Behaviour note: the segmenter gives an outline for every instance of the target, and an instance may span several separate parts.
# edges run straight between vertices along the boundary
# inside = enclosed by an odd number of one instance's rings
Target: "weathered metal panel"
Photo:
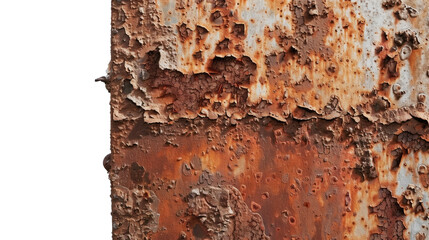
[[[429,81],[427,52],[429,19],[427,2],[423,0],[406,1],[322,0],[112,0],[112,56],[109,75],[104,79],[111,94],[112,128],[112,153],[105,160],[112,186],[113,239],[413,239],[429,239],[428,223],[429,149],[428,107],[426,97]]]

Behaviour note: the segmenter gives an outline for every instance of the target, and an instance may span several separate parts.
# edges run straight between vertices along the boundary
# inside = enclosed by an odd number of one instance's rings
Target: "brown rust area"
[[[288,119],[287,124],[268,118],[247,118],[232,125],[228,119],[209,120],[204,118],[192,120],[181,120],[171,124],[148,124],[143,121],[131,122],[122,143],[131,147],[121,149],[121,155],[116,155],[115,162],[121,184],[130,188],[142,188],[153,192],[161,200],[158,207],[159,221],[158,228],[165,230],[149,233],[152,239],[175,239],[183,232],[188,237],[204,236],[211,239],[219,239],[223,236],[246,236],[250,239],[260,239],[260,237],[249,237],[237,229],[249,229],[250,219],[256,218],[255,226],[261,226],[260,231],[273,239],[294,237],[324,239],[328,237],[340,238],[344,236],[343,221],[353,216],[353,211],[358,205],[352,200],[358,198],[351,189],[363,179],[373,179],[371,171],[376,171],[377,153],[372,150],[372,144],[380,142],[392,145],[402,144],[405,149],[420,145],[412,139],[402,137],[410,122],[406,124],[381,125],[377,126],[365,119],[348,116],[340,119],[328,120],[317,119],[303,120]],[[381,199],[392,206],[392,195],[385,193]],[[377,205],[372,211],[383,217],[381,205]],[[215,196],[212,203],[207,203],[211,198],[206,194]],[[427,128],[419,129],[419,134],[426,132]],[[380,234],[390,230],[382,228]],[[378,221],[391,221],[383,218]],[[391,156],[397,158],[397,152]],[[126,172],[120,169],[131,169]]]
[[[334,20],[332,10],[328,9],[323,0],[311,1],[294,0],[291,4],[291,11],[293,12],[294,20],[293,19],[294,25],[293,33],[281,31],[280,28],[276,28],[273,33],[266,33],[269,35],[274,35],[274,36],[280,47],[282,47],[286,53],[293,55],[297,55],[297,63],[302,64],[311,65],[312,60],[311,60],[310,55],[316,54],[324,58],[329,59],[333,54],[333,50],[325,44],[325,39],[329,32],[331,24]]]
[[[378,205],[374,207],[370,207],[370,214],[376,214],[378,219],[378,223],[379,233],[374,233],[370,235],[370,240],[384,240],[391,239],[404,240],[403,233],[405,229],[404,225],[403,220],[405,216],[404,211],[400,206],[395,198],[393,198],[391,192],[385,188],[381,188],[379,194],[381,201]]]
[[[115,184],[112,188],[112,196],[113,239],[122,239],[126,238],[131,239],[143,239],[146,235],[157,231],[159,218],[158,208],[159,200],[153,191],[147,191],[141,186],[131,189]],[[114,173],[111,173],[111,179],[114,179]]]
[[[336,208],[336,202],[343,202],[346,195],[340,188],[346,178],[350,177],[356,160],[350,150],[340,148],[336,141],[346,141],[340,136],[329,130],[342,121],[329,121],[313,124],[319,120],[302,122],[291,119],[288,126],[268,118],[261,120],[250,118],[232,125],[224,120],[211,121],[203,119],[190,121],[184,120],[172,125],[137,124],[130,130],[129,141],[137,143],[137,146],[122,151],[123,157],[117,156],[115,164],[119,166],[128,166],[130,159],[139,159],[140,163],[150,175],[148,179],[151,184],[142,184],[154,192],[162,200],[158,208],[160,216],[159,228],[167,227],[167,231],[159,231],[151,236],[155,239],[174,239],[184,230],[188,237],[194,234],[191,227],[186,232],[186,226],[195,226],[195,214],[185,214],[196,200],[188,199],[193,189],[203,190],[205,185],[214,191],[223,192],[218,189],[228,189],[235,198],[239,192],[243,199],[236,203],[243,207],[247,205],[239,215],[231,215],[230,220],[236,229],[248,229],[251,219],[261,226],[266,235],[274,239],[299,235],[310,237],[324,236],[324,232],[329,232],[333,236],[341,236],[341,226],[337,224],[343,218],[342,211],[346,210]],[[207,228],[211,226],[208,222],[204,223],[199,220],[199,227],[208,235]],[[137,138],[134,133],[144,128],[152,129]],[[327,206],[322,207],[320,199],[326,199]],[[247,239],[262,239],[256,235]],[[128,183],[134,186],[136,183],[130,179]],[[304,235],[299,229],[308,229]],[[322,222],[332,222],[323,226]],[[121,179],[127,181],[125,174]],[[175,184],[170,187],[172,180]],[[250,213],[246,218],[245,212]],[[313,222],[319,223],[314,227]],[[238,211],[236,207],[231,210]],[[169,224],[172,220],[175,224]]]
[[[194,236],[201,239],[207,238],[214,239],[269,239],[265,236],[264,226],[260,215],[252,212],[247,206],[239,190],[232,186],[223,186],[215,187],[207,185],[192,189],[190,194],[186,198],[188,205],[187,213],[190,217],[190,227]],[[254,206],[251,210],[255,211]],[[193,219],[197,220],[194,223]],[[198,231],[199,227],[202,230]]]
[[[295,20],[294,34],[292,37],[292,42],[285,45],[295,46],[297,49],[299,57],[298,62],[302,64],[309,64],[311,60],[307,57],[309,53],[315,53],[319,54],[323,57],[328,58],[332,56],[333,52],[331,48],[325,45],[325,38],[329,31],[329,27],[333,17],[332,11],[327,8],[323,0],[314,0],[308,1],[294,0],[292,4]]]
[[[250,78],[255,74],[256,65],[249,58],[245,57],[238,59],[231,57],[220,58],[216,57],[211,62],[208,69],[208,73],[202,73],[190,75],[185,75],[177,71],[160,69],[158,64],[160,57],[159,51],[152,51],[147,54],[141,66],[142,70],[147,77],[141,76],[137,83],[136,89],[128,91],[127,97],[136,104],[145,108],[145,101],[162,102],[162,107],[159,112],[155,113],[157,115],[169,116],[169,120],[174,120],[174,115],[182,116],[188,112],[197,112],[203,107],[211,109],[208,113],[201,113],[208,115],[209,118],[217,118],[217,112],[222,116],[225,111],[225,104],[221,100],[227,98],[230,111],[247,108],[247,100],[248,92],[246,89],[250,82]],[[154,94],[147,96],[148,91],[152,92],[157,92],[156,99]],[[152,117],[146,115],[146,119]]]

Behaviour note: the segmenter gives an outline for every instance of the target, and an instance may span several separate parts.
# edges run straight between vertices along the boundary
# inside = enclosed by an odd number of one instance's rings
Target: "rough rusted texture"
[[[214,239],[266,239],[264,232],[264,228],[261,216],[257,213],[253,213],[247,206],[243,199],[242,194],[239,190],[232,186],[220,186],[218,187],[209,186],[205,187],[192,189],[186,200],[188,203],[188,214],[193,219],[198,218],[193,230],[194,237],[203,239],[207,238]],[[254,202],[252,206],[254,209]]]
[[[108,76],[100,78],[111,93],[112,130],[111,135],[112,153],[103,160],[112,184],[113,239],[418,239],[424,239],[428,237],[429,137],[427,91],[429,84],[428,40],[429,6],[425,0],[385,0],[375,1],[353,0],[179,0],[112,0],[112,57]]]
[[[405,227],[403,223],[404,213],[403,209],[399,205],[396,199],[392,197],[391,193],[387,189],[383,188],[380,191],[380,196],[382,199],[381,203],[375,207],[370,207],[370,213],[376,214],[379,222],[378,225],[380,233],[375,233],[370,236],[371,240],[393,239],[402,240],[404,239],[403,234]]]

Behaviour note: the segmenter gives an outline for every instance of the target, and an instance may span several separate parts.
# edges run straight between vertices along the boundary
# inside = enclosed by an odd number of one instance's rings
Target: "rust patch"
[[[114,239],[121,239],[125,238],[134,239],[141,239],[148,234],[156,232],[158,229],[159,216],[158,209],[159,200],[153,191],[149,191],[145,190],[140,187],[131,189],[121,186],[112,187],[112,210]]]
[[[237,59],[231,57],[221,58],[217,57],[211,61],[209,68],[209,73],[203,73],[191,75],[185,75],[177,71],[165,70],[161,70],[158,65],[160,57],[159,52],[150,52],[147,56],[147,60],[143,63],[143,67],[149,76],[146,80],[137,82],[138,88],[131,91],[128,98],[138,105],[145,106],[140,104],[150,100],[156,104],[162,103],[164,106],[157,112],[152,113],[150,117],[155,118],[159,115],[166,115],[173,119],[175,114],[179,116],[186,114],[186,111],[196,111],[203,107],[211,108],[213,112],[218,112],[223,115],[225,111],[219,102],[210,101],[209,97],[217,96],[221,97],[227,95],[233,99],[231,106],[242,109],[246,108],[247,98],[248,94],[246,88],[250,82],[250,77],[254,75],[255,65],[249,58]],[[156,89],[158,92],[158,99],[149,98],[142,89]],[[217,118],[216,113],[214,113],[208,118]]]
[[[215,239],[249,239],[256,240],[269,238],[264,233],[264,227],[261,216],[252,212],[247,206],[243,199],[239,190],[232,186],[227,185],[218,187],[209,186],[192,189],[186,200],[188,203],[188,214],[198,220],[198,223],[193,223],[194,237],[202,239],[206,238]],[[204,228],[197,231],[199,224]]]
[[[393,8],[395,6],[400,6],[398,5],[402,4],[402,0],[383,0],[382,2],[382,6],[387,9]]]
[[[299,57],[298,62],[302,64],[310,64],[312,60],[308,57],[310,53],[316,53],[323,57],[328,58],[333,55],[332,49],[325,45],[325,38],[329,31],[329,26],[332,19],[332,14],[326,6],[324,0],[315,0],[309,1],[293,0],[291,6],[294,16],[294,34],[292,35],[276,30],[277,40],[280,46],[284,47],[286,51],[296,52]]]
[[[379,196],[381,200],[380,204],[374,207],[370,207],[370,214],[376,214],[378,222],[379,233],[375,233],[371,234],[370,239],[372,240],[395,239],[402,240],[404,239],[403,234],[405,227],[403,220],[405,216],[403,209],[401,208],[396,199],[392,197],[392,195],[390,191],[384,188],[379,190]]]

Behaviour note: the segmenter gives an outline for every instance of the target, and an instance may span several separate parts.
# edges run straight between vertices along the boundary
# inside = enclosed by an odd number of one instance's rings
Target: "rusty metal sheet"
[[[426,97],[429,81],[428,47],[429,3],[423,0],[385,0],[381,1],[341,0],[113,0],[112,5],[112,39],[111,60],[108,76],[102,78],[111,94],[111,153],[104,161],[112,186],[113,239],[429,239],[428,221],[429,151],[428,107]]]

